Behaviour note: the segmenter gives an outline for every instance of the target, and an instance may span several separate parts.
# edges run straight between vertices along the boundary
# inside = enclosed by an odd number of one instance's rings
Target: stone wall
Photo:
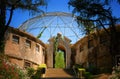
[[[65,56],[66,63],[66,68],[70,68],[71,60],[71,53],[70,40],[68,38],[64,37],[61,36],[63,35],[58,34],[58,48],[61,47],[62,47],[65,51],[66,56],[65,54],[66,58]],[[54,48],[55,37],[51,38],[49,40],[49,45],[47,47],[47,66],[50,68],[54,68],[54,64],[53,66],[54,62],[54,51],[55,53]]]
[[[72,48],[76,51],[71,53],[76,53],[74,54],[75,56],[74,55],[75,60],[75,64],[82,64],[87,62],[88,60],[87,56],[88,58],[88,50],[87,49],[88,43],[83,41],[87,40],[87,38],[85,37],[80,40],[75,43],[77,44],[74,44]]]
[[[6,39],[5,50],[5,54],[9,56],[11,62],[23,68],[27,65],[29,66],[29,65],[36,68],[39,64],[46,63],[48,68],[53,68],[54,66],[54,49],[55,37],[50,38],[49,40],[49,44],[45,44],[41,41],[33,36],[25,32],[21,31],[17,29],[11,28],[9,28],[5,35]],[[58,48],[65,50],[66,68],[70,68],[72,64],[81,64],[86,67],[90,65],[88,64],[91,64],[97,67],[101,68],[105,67],[107,68],[112,67],[112,56],[111,56],[109,47],[110,45],[110,39],[108,35],[106,35],[105,30],[104,32],[103,30],[98,33],[93,33],[88,36],[86,36],[79,40],[74,44],[70,44],[71,40],[64,36],[63,36],[60,34],[57,35],[58,39]],[[120,51],[120,41],[119,41],[117,46],[118,46],[119,49],[118,50]],[[118,33],[120,33],[120,27],[117,27]],[[118,53],[120,57],[120,52],[119,53],[118,51]],[[120,37],[118,37],[119,39],[120,39]],[[19,41],[17,40],[18,38],[19,40]],[[13,39],[14,38],[16,39]]]
[[[38,65],[44,63],[45,63],[45,53],[44,49],[45,51],[45,46],[41,41],[34,37],[28,34],[17,29],[9,28],[6,34],[6,40],[5,49],[5,53],[10,59],[11,63],[15,64],[21,67],[22,68],[26,67],[25,66],[25,62],[28,61],[28,66],[30,65],[32,68],[33,66],[36,67],[35,65]]]
[[[99,34],[95,32],[96,33],[93,33],[88,36],[86,36],[81,39],[75,43],[72,47],[73,50],[75,50],[75,55],[74,53],[75,57],[74,55],[75,60],[75,64],[81,64],[85,66],[85,67],[90,65],[91,64],[99,68],[112,68],[112,62],[113,64],[112,59],[112,55],[110,53],[110,47],[109,49],[110,45],[110,39],[109,34],[108,36],[104,30],[103,30],[99,32]],[[117,32],[120,33],[119,31],[120,31],[120,27],[118,30],[118,26],[117,28]],[[117,47],[118,45],[119,47],[120,43],[119,41]],[[120,49],[120,47],[117,48]]]

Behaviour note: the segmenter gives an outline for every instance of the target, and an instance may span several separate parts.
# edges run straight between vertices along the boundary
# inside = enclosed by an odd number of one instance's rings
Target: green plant
[[[40,79],[42,74],[41,71],[42,68],[40,68],[38,67],[35,73],[32,77],[32,79]]]
[[[59,50],[56,54],[55,59],[55,68],[65,68],[64,56],[64,52],[60,51]]]
[[[85,79],[93,79],[92,76],[92,74],[90,72],[86,72],[84,73]]]
[[[27,69],[27,74],[30,78],[31,77],[34,75],[35,71],[35,69],[30,67],[28,68]]]
[[[83,68],[82,64],[76,64],[74,65],[73,66],[74,73],[77,77],[79,73],[79,68]]]
[[[25,71],[18,68],[17,67],[17,72],[19,76],[19,79],[27,79],[28,77]]]
[[[83,65],[81,64],[75,64],[74,67],[77,68],[83,68]]]
[[[8,58],[4,55],[0,55],[0,79],[26,79],[27,76],[26,75],[23,71],[24,70],[22,70],[16,66],[11,64],[7,59]]]
[[[93,77],[92,73],[88,70],[88,68],[87,69],[82,66],[84,65],[80,64],[75,64],[73,68],[74,68],[77,74],[80,74],[78,73],[82,72],[82,74],[85,78],[86,79],[93,79],[92,75]],[[88,67],[92,70],[96,69],[92,66],[90,67]],[[87,70],[87,71],[86,72],[86,70]]]

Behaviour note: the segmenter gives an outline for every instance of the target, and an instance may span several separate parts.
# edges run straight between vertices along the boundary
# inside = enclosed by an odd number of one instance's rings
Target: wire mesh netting
[[[22,24],[21,25],[19,28],[21,30],[23,30],[31,34],[36,37],[37,37],[45,43],[48,43],[48,40],[52,37],[57,35],[57,33],[61,33],[64,37],[65,36],[71,40],[71,43],[74,43],[82,37],[82,33],[80,32],[80,28],[79,28],[76,20],[76,16],[71,15],[73,14],[62,12],[49,12],[51,13],[46,13],[32,18],[26,21]]]

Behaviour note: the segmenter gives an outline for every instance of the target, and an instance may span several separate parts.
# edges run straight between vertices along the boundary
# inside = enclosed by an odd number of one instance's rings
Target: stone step
[[[73,73],[72,69],[66,69],[54,68],[50,68],[48,69],[47,69],[45,74],[45,78],[73,78],[74,77],[74,73]]]

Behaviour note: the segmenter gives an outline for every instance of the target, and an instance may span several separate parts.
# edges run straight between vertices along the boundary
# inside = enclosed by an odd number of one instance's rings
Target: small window
[[[39,52],[39,45],[36,45],[36,51]]]
[[[83,46],[80,45],[79,48],[79,52],[82,52],[84,50]]]
[[[93,40],[91,39],[92,40],[88,40],[88,48],[94,47],[93,46]]]
[[[43,55],[45,55],[45,51],[46,50],[42,49],[43,53]]]
[[[13,42],[19,44],[19,37],[15,35],[13,35],[12,40]]]
[[[31,41],[27,40],[26,41],[26,46],[30,48],[31,48]]]
[[[28,68],[31,67],[31,63],[27,61],[25,61],[24,64],[24,68]]]

